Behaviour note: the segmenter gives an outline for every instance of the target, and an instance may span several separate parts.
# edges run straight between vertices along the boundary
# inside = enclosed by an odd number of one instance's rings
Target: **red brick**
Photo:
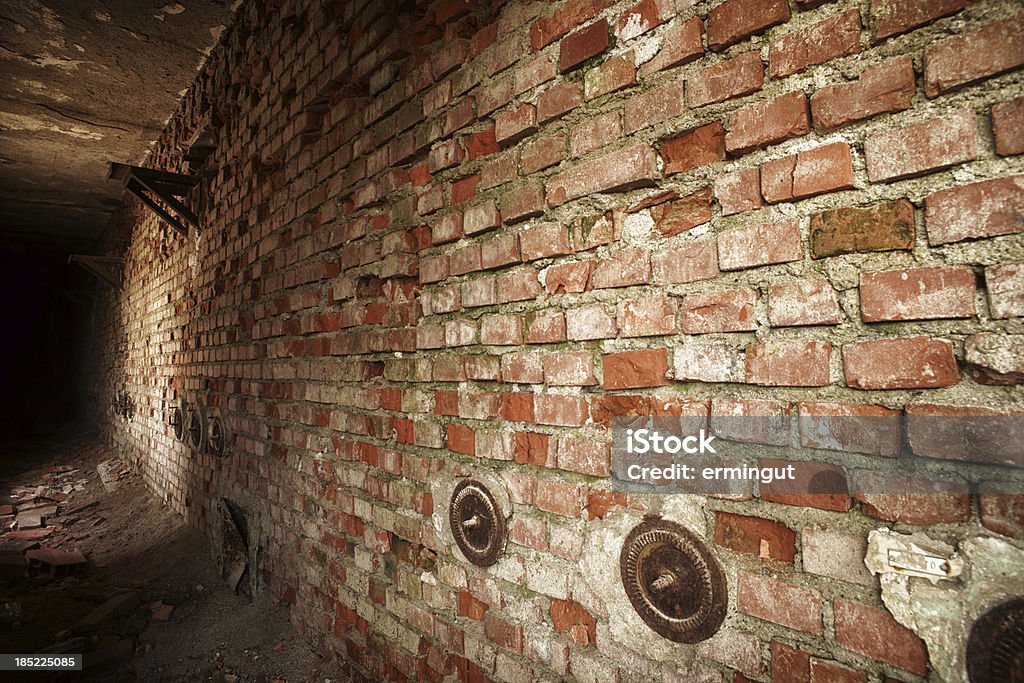
[[[713,399],[711,407],[711,426],[715,434],[732,441],[778,445],[788,445],[791,419],[789,415],[790,407],[788,403],[779,401],[750,400]],[[756,420],[744,419],[752,417],[761,418]],[[732,418],[745,418],[738,421]]]
[[[432,237],[432,243],[436,245],[454,241],[462,236],[463,228],[463,214],[460,212],[454,212],[439,217],[433,220],[431,227]]]
[[[495,137],[495,128],[492,126],[484,130],[475,132],[469,135],[466,144],[469,161],[481,157],[496,153],[501,151],[501,146],[497,144]]]
[[[571,29],[584,23],[612,4],[612,0],[569,0],[564,3],[549,16],[538,18],[532,25],[530,31],[531,41],[534,49],[539,50],[567,33]]]
[[[447,424],[447,442],[449,450],[468,455],[475,455],[475,432],[471,429],[462,425],[452,424]]]
[[[481,174],[474,174],[469,176],[462,178],[452,183],[450,201],[452,206],[465,202],[471,199],[475,196],[477,187],[481,179]]]
[[[580,86],[572,81],[564,81],[546,90],[538,96],[537,113],[539,123],[546,123],[567,113],[582,103],[582,92]]]
[[[662,144],[662,153],[665,163],[665,171],[666,175],[684,172],[711,163],[725,159],[725,129],[721,122],[715,122],[689,131],[673,139],[665,140]]]
[[[523,267],[501,273],[497,277],[498,303],[505,303],[535,299],[542,291],[535,268]]]
[[[811,658],[810,667],[810,683],[866,683],[866,676],[862,673],[833,661],[816,658]]]
[[[475,235],[500,226],[500,215],[493,199],[488,199],[480,203],[466,208],[463,218],[463,228],[466,235]]]
[[[490,345],[517,345],[522,343],[522,320],[520,316],[514,315],[501,315],[482,316],[481,321],[480,343]]]
[[[1019,468],[1024,467],[1024,440],[1020,426],[1020,418],[1024,411],[1015,406],[1008,408],[991,408],[979,406],[964,406],[923,403],[913,403],[906,406],[907,441],[913,452],[923,457],[970,462],[978,462],[1012,466]],[[979,428],[980,424],[990,428]],[[1002,418],[997,422],[992,421],[997,418]]]
[[[733,347],[726,342],[715,341],[705,344],[690,342],[675,348],[674,357],[674,378],[678,381],[721,382],[731,382],[740,383],[744,381],[744,364],[742,351]]]
[[[979,497],[979,507],[981,523],[985,528],[1008,537],[1019,539],[1024,539],[1024,495],[1018,494],[995,494],[981,493]]]
[[[675,13],[671,0],[643,0],[623,12],[617,19],[615,32],[618,43],[623,43],[641,35],[662,24]]]
[[[829,364],[832,346],[824,342],[807,342],[796,340],[778,340],[759,343],[747,347],[745,363],[746,383],[767,386],[825,386],[829,384]]]
[[[713,279],[719,275],[717,248],[716,241],[711,238],[698,241],[685,242],[680,245],[657,250],[652,256],[652,279],[655,284],[676,284]]]
[[[655,222],[654,231],[662,237],[671,237],[711,221],[712,215],[711,188],[704,188],[684,198],[658,205],[650,209],[651,215]]]
[[[742,288],[730,290],[691,293],[683,299],[682,329],[685,334],[701,334],[722,332],[752,331],[758,329],[754,309],[757,296],[753,289]]]
[[[807,197],[836,190],[853,188],[853,173],[851,152],[848,143],[837,142],[764,163],[760,170],[761,191],[765,201],[772,203]]]
[[[502,419],[515,422],[532,422],[535,416],[534,397],[532,393],[506,392],[502,396],[502,403],[500,413]],[[511,378],[506,378],[502,371],[502,381],[508,382]],[[516,434],[516,442],[518,447],[520,434]],[[509,368],[511,374],[515,370]]]
[[[751,94],[763,88],[764,68],[759,52],[755,50],[702,69],[689,78],[686,83],[686,96],[688,105],[694,108]]]
[[[975,274],[970,266],[939,266],[878,272],[860,273],[861,317],[866,322],[871,322],[973,317],[976,313],[975,304]]]
[[[641,129],[652,126],[663,121],[680,116],[685,110],[683,80],[680,78],[630,98],[625,103],[625,131],[631,134]],[[622,133],[616,133],[610,140],[616,139]]]
[[[835,292],[830,283],[824,279],[816,279],[771,284],[768,289],[768,317],[772,326],[780,327],[837,324],[843,321]]]
[[[462,298],[463,306],[467,308],[481,306],[487,306],[494,305],[497,301],[495,277],[483,277],[467,281],[462,283]]]
[[[507,224],[513,224],[542,215],[544,211],[544,191],[542,183],[528,181],[513,187],[503,194],[499,200],[502,219]]]
[[[905,198],[868,207],[849,207],[825,211],[812,216],[810,227],[810,244],[812,257],[819,258],[849,253],[912,249],[914,242],[915,226],[913,205]]]
[[[452,139],[438,144],[431,149],[428,159],[430,173],[436,173],[442,170],[456,166],[462,161],[464,154],[462,149],[457,140]]]
[[[802,91],[795,91],[766,102],[760,102],[749,105],[735,112],[729,121],[728,130],[725,141],[727,150],[730,154],[739,155],[758,148],[778,143],[791,138],[804,135],[810,132],[807,99]]]
[[[668,335],[677,334],[676,313],[676,299],[669,297],[649,297],[624,301],[618,304],[616,317],[620,328],[620,335],[624,337],[634,337]]]
[[[528,261],[571,253],[568,229],[560,223],[541,223],[520,233],[520,248],[523,261]]]
[[[991,317],[998,319],[1003,319],[1015,317],[1024,317],[1024,263],[1009,263],[986,268],[985,275],[988,293]]]
[[[703,30],[703,24],[700,17],[692,17],[684,22],[675,21],[664,31],[661,50],[648,62],[641,67],[640,74],[642,78],[658,71],[686,64],[699,58],[704,54],[702,38]]]
[[[519,254],[518,235],[506,233],[495,236],[491,239],[481,243],[481,264],[483,269],[489,269],[520,262]]]
[[[514,436],[514,460],[520,464],[527,464],[542,467],[554,467],[556,454],[555,449],[555,442],[546,434],[527,432],[516,432]],[[522,416],[517,416],[514,421],[528,421]],[[530,420],[532,420],[532,401],[530,407]]]
[[[514,85],[513,92],[518,95],[537,87],[555,78],[557,74],[557,67],[548,55],[541,55],[517,69],[514,75]]]
[[[551,266],[544,271],[545,277],[545,288],[548,294],[580,293],[586,290],[588,285],[592,266],[592,261],[580,261],[576,262],[569,262]]]
[[[770,73],[773,78],[781,78],[804,70],[809,66],[825,63],[835,58],[860,52],[860,39],[861,23],[859,11],[854,8],[832,16],[805,29],[788,34],[773,41],[770,46]]]
[[[757,209],[763,205],[760,189],[760,173],[759,168],[748,168],[724,175],[717,176],[714,182],[714,194],[719,203],[723,216],[731,215]]]
[[[457,311],[462,308],[461,299],[461,289],[458,284],[437,288],[430,293],[430,297],[431,311],[435,314]]]
[[[579,217],[573,223],[573,237],[574,247],[577,252],[584,252],[612,242],[620,236],[624,215],[621,210],[607,210],[601,214]]]
[[[611,444],[607,442],[596,442],[591,438],[559,438],[557,442],[557,468],[593,476],[607,477],[610,473]]]
[[[603,63],[587,71],[584,80],[584,99],[589,101],[627,87],[636,83],[636,69],[633,52],[631,51],[625,54],[612,56]]]
[[[425,284],[442,281],[447,278],[450,272],[448,257],[443,255],[420,258],[420,282]]]
[[[534,399],[537,424],[578,427],[586,423],[589,413],[586,399],[580,396],[548,394],[537,394]]]
[[[614,152],[593,160],[585,162],[552,177],[547,181],[548,201],[551,207],[555,207],[577,198],[600,192],[615,192],[653,185],[658,175],[656,154],[652,148],[646,145],[639,145]]]
[[[545,383],[552,386],[586,386],[597,383],[593,372],[594,362],[592,354],[588,352],[555,352],[545,354],[543,362]]]
[[[1024,232],[1024,174],[984,181],[940,191],[928,196],[925,201],[925,221],[930,245],[936,245],[961,241],[966,239],[981,238]]]
[[[707,33],[708,45],[711,50],[719,51],[752,35],[761,33],[771,27],[789,20],[790,14],[788,3],[784,0],[727,0],[711,10],[707,22]]]
[[[436,7],[435,21],[439,24],[445,24],[453,19],[468,13],[472,11],[472,4],[471,0],[441,0]]]
[[[452,275],[460,275],[479,270],[481,269],[480,256],[480,248],[478,244],[472,244],[456,250],[450,256],[450,266]]]
[[[1004,156],[1024,153],[1024,96],[998,104],[992,107],[992,123],[996,153]]]
[[[915,78],[912,58],[904,54],[865,69],[858,81],[825,86],[812,95],[810,102],[814,124],[828,130],[837,128],[881,114],[901,111],[910,108],[915,91]]]
[[[566,325],[563,311],[550,309],[528,313],[525,318],[527,327],[526,338],[528,344],[558,343],[566,341]]]
[[[792,563],[796,552],[796,535],[794,531],[782,523],[754,516],[746,516],[716,510],[715,534],[714,539],[717,545],[764,559],[771,559]]]
[[[594,150],[604,147],[621,137],[622,131],[619,113],[615,111],[610,111],[597,116],[575,126],[571,129],[569,139],[571,156],[580,157]]]
[[[924,642],[909,629],[901,625],[886,611],[837,597],[834,603],[836,642],[842,647],[923,676],[927,673],[927,656]]]
[[[845,381],[851,387],[869,390],[935,388],[954,385],[959,382],[959,374],[951,343],[944,341],[921,337],[916,337],[857,342],[843,347]]]
[[[486,612],[489,606],[485,603],[477,599],[467,592],[459,590],[456,594],[456,602],[458,615],[466,617],[478,621],[483,620]]]
[[[529,175],[557,164],[566,158],[566,147],[564,135],[548,135],[537,139],[525,145],[522,150],[520,158],[521,168],[524,175]]]
[[[667,383],[666,377],[668,369],[668,351],[664,348],[639,351],[630,351],[603,355],[604,378],[603,389],[608,390],[660,386]]]
[[[537,479],[534,501],[536,507],[547,512],[567,517],[579,518],[583,505],[583,492],[579,485],[570,482],[547,479]]]
[[[718,238],[718,250],[719,268],[724,271],[742,269],[801,260],[802,250],[798,218],[791,218],[775,223],[765,223],[721,233]]]
[[[614,316],[608,314],[603,305],[596,304],[567,310],[565,314],[566,318],[567,338],[573,341],[614,338],[619,333]]]
[[[771,641],[771,679],[773,683],[810,683],[810,658],[809,654],[779,641]]]
[[[581,605],[575,601],[552,598],[550,608],[553,625],[557,633],[566,633],[576,643],[584,646],[596,643],[596,619]]]
[[[976,124],[974,114],[968,111],[962,111],[939,118],[927,120],[902,128],[879,133],[867,139],[865,143],[865,156],[869,179],[873,182],[901,179],[939,170],[977,158]]]
[[[484,615],[484,631],[486,638],[500,647],[521,653],[523,648],[523,627],[496,615],[491,610]]]
[[[854,497],[862,504],[865,514],[886,521],[925,526],[936,524],[966,522],[970,516],[970,498],[968,494],[938,493],[876,493],[870,490],[877,487],[869,485],[869,491],[858,492]],[[895,482],[886,476],[878,487],[889,485],[895,487]],[[922,488],[927,486],[927,481],[918,482]]]
[[[929,97],[934,97],[958,88],[1019,67],[1024,64],[1024,41],[1020,40],[1024,32],[1024,16],[1017,16],[990,24],[974,32],[945,39],[928,47],[925,53],[925,94]]]
[[[503,382],[510,383],[538,384],[543,382],[543,375],[542,358],[537,352],[514,352],[501,355],[501,377]]]
[[[515,109],[505,111],[495,116],[495,134],[497,143],[504,147],[508,147],[537,130],[537,111],[534,105],[526,103]]]
[[[649,283],[650,276],[650,255],[647,251],[640,249],[623,249],[597,261],[591,276],[590,283],[592,288],[599,289],[624,287]]]
[[[822,634],[822,607],[820,595],[816,591],[800,586],[795,585],[767,576],[763,576],[741,571],[738,576],[737,597],[737,609],[742,613],[790,628],[815,635]]]
[[[760,495],[763,500],[792,506],[807,507],[846,513],[851,507],[846,475],[842,468],[835,465],[812,461],[792,461],[768,459],[760,459],[757,464],[761,467],[783,468],[791,465],[795,468],[793,480],[777,480],[771,484],[760,484]],[[788,434],[783,434],[778,440],[780,445],[788,445]]]
[[[609,47],[609,26],[607,20],[603,18],[590,25],[571,34],[560,42],[559,69],[562,74],[577,68],[589,59],[599,54]]]
[[[934,20],[957,12],[963,9],[970,0],[871,0],[871,15],[875,30],[875,42],[880,42],[887,38],[904,33]]]
[[[899,411],[873,405],[827,402],[808,403],[799,403],[800,442],[803,447],[864,453],[888,457],[896,456],[899,452],[900,428]]]

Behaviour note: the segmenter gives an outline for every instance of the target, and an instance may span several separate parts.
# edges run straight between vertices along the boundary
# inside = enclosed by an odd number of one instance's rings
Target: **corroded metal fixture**
[[[218,413],[211,415],[208,421],[207,432],[207,447],[210,453],[217,457],[223,457],[227,449],[227,436],[223,419]]]
[[[659,518],[648,518],[635,527],[626,538],[620,556],[621,578],[629,600],[639,615],[655,632],[672,641],[683,643],[694,643],[707,639],[717,632],[724,620],[727,608],[727,585],[725,576],[718,562],[701,539],[679,524]]]
[[[449,520],[455,541],[467,559],[478,566],[489,566],[495,564],[504,548],[506,537],[506,520],[492,494],[481,482],[466,478],[456,486],[452,495],[449,508]]]
[[[996,607],[980,617],[972,627],[967,644],[967,669],[971,683],[1024,683],[1024,598],[1015,598]]]
[[[197,403],[189,406],[186,412],[187,418],[186,427],[188,443],[197,451],[202,451],[205,445],[206,433],[206,421],[200,406]]]
[[[175,436],[179,440],[183,440],[185,432],[184,415],[182,408],[178,406],[171,406],[169,413],[168,422]]]

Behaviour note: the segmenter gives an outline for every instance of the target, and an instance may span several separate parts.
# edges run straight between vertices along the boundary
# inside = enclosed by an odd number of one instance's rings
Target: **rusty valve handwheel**
[[[449,509],[449,520],[455,541],[467,559],[478,566],[489,566],[496,563],[504,547],[506,535],[506,521],[493,496],[483,484],[474,480],[467,479],[460,482],[453,491]]]

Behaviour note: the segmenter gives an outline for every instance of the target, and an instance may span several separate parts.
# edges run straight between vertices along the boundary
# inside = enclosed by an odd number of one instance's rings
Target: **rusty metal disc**
[[[206,421],[203,412],[198,404],[193,404],[188,407],[186,414],[187,418],[186,428],[187,432],[187,442],[197,451],[202,451],[205,445],[206,433]]]
[[[967,645],[967,669],[971,683],[1024,683],[1024,598],[1016,598],[1000,605],[978,618],[971,630]]]
[[[184,440],[185,436],[185,411],[183,406],[176,405],[171,407],[169,412],[168,421],[176,438],[180,441]]]
[[[226,444],[227,438],[224,429],[222,418],[219,416],[214,416],[209,419],[207,446],[211,454],[220,457],[224,456],[226,449]]]
[[[449,520],[455,541],[467,559],[478,566],[489,566],[495,564],[504,547],[506,535],[506,521],[491,492],[479,481],[467,479],[460,482],[454,489],[449,506]]]
[[[683,643],[694,643],[707,639],[717,632],[724,620],[727,609],[727,582],[720,565],[701,539],[682,526],[667,520],[654,518],[644,520],[632,530],[625,540],[620,556],[621,578],[629,600],[639,615],[655,632],[672,641]]]

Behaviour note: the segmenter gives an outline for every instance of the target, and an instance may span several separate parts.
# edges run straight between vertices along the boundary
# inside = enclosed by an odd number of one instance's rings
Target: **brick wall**
[[[160,497],[215,538],[221,525],[216,501],[226,497],[261,519],[259,575],[268,589],[293,604],[293,621],[321,650],[346,660],[357,680],[485,680],[914,681],[928,673],[927,648],[883,608],[878,582],[861,564],[868,531],[881,525],[928,529],[949,541],[985,531],[1024,539],[1024,505],[1011,497],[943,495],[710,497],[699,501],[690,527],[709,540],[728,572],[730,610],[722,632],[702,645],[631,651],[611,636],[618,620],[584,578],[591,531],[623,510],[654,510],[663,502],[610,490],[608,421],[626,414],[898,415],[982,408],[998,414],[1021,411],[1024,370],[1024,13],[1017,2],[988,0],[610,0],[248,2],[171,120],[149,164],[189,172],[180,148],[203,127],[217,144],[204,169],[202,234],[185,239],[135,206],[124,288],[103,314],[105,397],[126,385],[137,405],[132,421],[109,417],[109,431]],[[448,513],[435,482],[483,469],[504,484],[513,508],[505,559],[489,570],[468,564],[433,523]],[[197,454],[175,439],[166,412],[181,396],[221,411],[231,428],[228,457]],[[842,469],[850,454],[823,455]]]

